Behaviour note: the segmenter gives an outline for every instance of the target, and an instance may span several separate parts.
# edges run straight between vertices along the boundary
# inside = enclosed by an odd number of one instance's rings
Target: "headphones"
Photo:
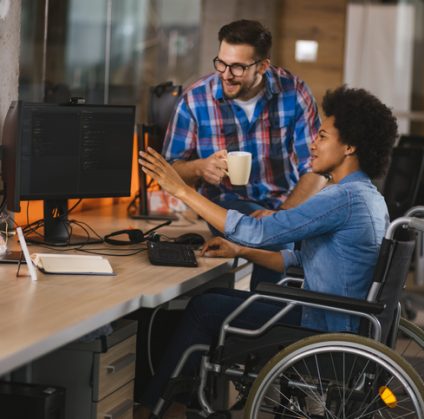
[[[138,229],[123,229],[125,230],[120,230],[109,234],[104,237],[104,241],[109,244],[114,245],[120,245],[137,244],[145,241],[145,237],[143,232]],[[123,235],[128,234],[128,240],[119,239],[115,239],[111,237]]]
[[[153,232],[161,227],[171,224],[172,220],[168,220],[158,225],[149,230],[145,233],[139,229],[125,229],[116,231],[104,236],[104,242],[113,245],[125,245],[136,244],[144,242],[148,237],[149,233]],[[116,236],[125,235],[125,233],[128,237],[128,240],[119,239],[111,238]]]

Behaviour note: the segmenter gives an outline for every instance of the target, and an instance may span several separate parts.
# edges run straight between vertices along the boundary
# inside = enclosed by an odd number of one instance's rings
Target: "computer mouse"
[[[205,242],[205,240],[202,235],[201,235],[197,233],[185,233],[175,238],[175,243],[184,244],[192,246],[194,248],[198,248],[202,246]]]

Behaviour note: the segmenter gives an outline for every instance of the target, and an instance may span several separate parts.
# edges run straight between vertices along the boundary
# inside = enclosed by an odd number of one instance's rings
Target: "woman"
[[[291,266],[302,266],[305,273],[305,289],[357,298],[365,298],[371,281],[381,242],[389,220],[386,205],[383,198],[372,184],[370,179],[382,175],[387,165],[397,133],[397,125],[391,111],[376,98],[363,89],[349,89],[344,86],[326,94],[323,100],[323,109],[326,117],[311,148],[313,172],[332,178],[332,184],[296,208],[276,212],[259,220],[232,210],[226,210],[210,201],[185,184],[171,166],[158,154],[151,149],[142,154],[140,162],[146,174],[158,181],[162,188],[180,199],[232,242],[215,237],[204,246],[203,254],[213,256],[241,256],[268,268],[281,272]],[[153,407],[182,353],[189,346],[195,343],[211,343],[216,336],[224,318],[247,297],[250,293],[233,291],[221,293],[215,291],[193,298],[188,306],[159,372],[142,398],[147,407]],[[301,326],[324,331],[357,331],[360,321],[354,316],[308,308],[303,308],[301,318]],[[238,326],[255,328],[277,310],[274,304],[258,303],[238,320]],[[302,240],[301,251],[283,250],[284,244]],[[281,320],[288,323],[299,322],[291,311],[291,317]],[[198,361],[193,358],[187,368],[195,368]]]

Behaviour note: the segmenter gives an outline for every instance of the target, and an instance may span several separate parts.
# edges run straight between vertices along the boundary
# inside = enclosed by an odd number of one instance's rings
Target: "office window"
[[[123,104],[134,104],[138,105],[137,120],[144,121],[149,86],[168,80],[185,85],[198,78],[199,58],[199,40],[201,4],[198,0],[47,0],[22,0],[20,79],[19,95],[21,99],[38,101],[61,102],[70,96],[83,96],[88,103]]]

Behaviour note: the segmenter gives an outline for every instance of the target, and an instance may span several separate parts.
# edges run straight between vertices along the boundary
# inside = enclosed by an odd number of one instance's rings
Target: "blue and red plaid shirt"
[[[310,154],[309,147],[318,131],[320,123],[316,103],[309,89],[304,82],[284,69],[271,66],[264,74],[265,88],[256,105],[251,122],[247,118],[245,112],[232,100],[225,98],[219,74],[208,75],[196,82],[183,93],[177,105],[175,113],[167,129],[163,151],[165,158],[169,161],[205,158],[222,149],[247,151],[252,153],[252,168],[249,184],[245,186],[232,186],[227,178],[218,186],[203,182],[199,189],[202,194],[213,200],[226,200],[247,199],[257,201],[268,208],[278,208],[295,186],[300,176],[310,171]]]

